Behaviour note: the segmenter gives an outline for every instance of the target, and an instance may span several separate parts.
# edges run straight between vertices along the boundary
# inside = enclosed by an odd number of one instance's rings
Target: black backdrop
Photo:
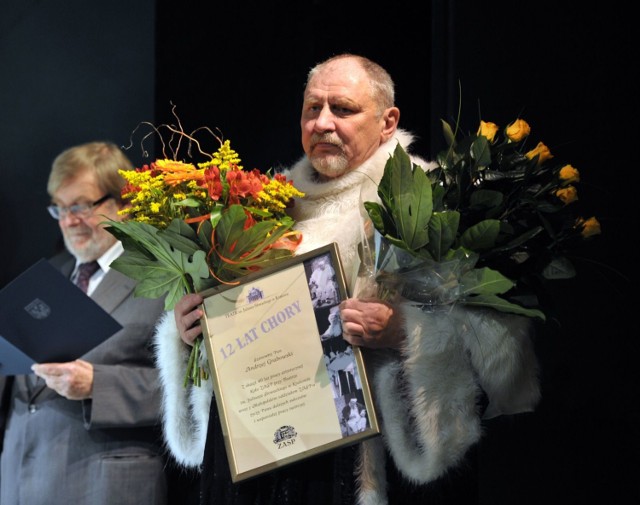
[[[155,12],[153,0],[102,2],[99,7],[80,1],[27,0],[23,2],[0,1],[0,175],[0,233],[2,237],[0,285],[5,284],[41,257],[50,255],[60,245],[60,233],[57,225],[49,216],[45,207],[50,202],[45,187],[53,158],[66,147],[87,141],[105,139],[121,144],[128,142],[130,132],[138,122],[154,115],[154,54]]]
[[[637,210],[634,128],[638,105],[631,73],[637,60],[630,14],[601,4],[597,11],[556,2],[517,3],[513,2],[398,2],[379,10],[368,2],[317,0],[209,3],[156,1],[126,2],[115,0],[95,7],[81,2],[30,1],[14,5],[3,2],[0,18],[0,167],[3,183],[1,187],[2,285],[58,244],[57,228],[44,211],[46,178],[53,155],[76,142],[108,137],[124,145],[140,121],[173,122],[171,102],[186,131],[205,125],[219,128],[241,156],[246,167],[266,168],[289,164],[301,155],[298,117],[304,77],[314,63],[339,51],[363,53],[385,66],[396,80],[402,127],[418,133],[417,153],[432,157],[443,146],[438,120],[456,118],[461,85],[462,125],[474,130],[480,117],[504,125],[519,115],[531,123],[533,135],[582,172],[581,196],[602,223],[603,235],[577,262],[578,278],[557,283],[549,295],[557,318],[542,328],[536,341],[540,357],[543,399],[536,413],[487,422],[485,437],[474,455],[468,485],[477,487],[477,504],[590,503],[596,501],[620,504],[640,502],[639,469],[638,345],[631,304],[631,287],[636,277],[632,241]],[[137,163],[142,159],[135,143],[129,153]]]
[[[221,128],[249,166],[266,167],[293,162],[300,155],[298,122],[302,84],[309,67],[333,53],[347,51],[365,54],[385,66],[396,80],[402,127],[418,133],[417,152],[432,157],[444,146],[439,119],[455,120],[461,104],[461,126],[474,131],[480,118],[504,125],[519,116],[531,123],[533,139],[544,141],[558,159],[564,159],[581,171],[580,203],[602,223],[603,235],[575,260],[579,272],[576,280],[556,282],[548,296],[553,317],[539,332],[536,342],[541,362],[543,399],[536,413],[487,422],[485,437],[461,475],[452,475],[452,486],[476,486],[478,504],[581,503],[593,502],[631,503],[640,501],[640,488],[633,477],[639,473],[637,338],[631,319],[631,279],[636,276],[629,239],[632,235],[631,213],[638,214],[631,194],[638,176],[633,164],[631,130],[637,108],[633,81],[626,74],[635,60],[627,12],[601,9],[594,11],[559,2],[536,3],[437,1],[419,7],[402,1],[380,11],[363,2],[316,0],[309,2],[261,2],[248,10],[245,3],[217,4],[215,22],[191,6],[178,12],[164,1],[158,5],[159,33],[169,24],[179,33],[190,32],[189,42],[181,44],[172,37],[158,37],[156,118],[170,120],[168,103],[172,100],[185,124],[197,127],[204,123]],[[446,494],[436,499],[449,503]]]

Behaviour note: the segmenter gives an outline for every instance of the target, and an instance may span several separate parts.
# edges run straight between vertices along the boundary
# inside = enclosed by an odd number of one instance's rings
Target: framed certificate
[[[348,296],[336,244],[331,244],[241,278],[238,286],[219,286],[203,292],[203,333],[233,482],[237,482],[333,449],[358,442],[380,433],[360,350],[343,340],[338,306]]]

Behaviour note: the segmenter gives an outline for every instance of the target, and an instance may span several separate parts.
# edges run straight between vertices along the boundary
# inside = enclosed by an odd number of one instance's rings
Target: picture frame
[[[361,351],[342,339],[339,305],[348,295],[337,244],[331,243],[241,278],[237,284],[217,286],[204,292],[202,328],[232,481],[239,482],[310,457],[379,435],[380,431]]]

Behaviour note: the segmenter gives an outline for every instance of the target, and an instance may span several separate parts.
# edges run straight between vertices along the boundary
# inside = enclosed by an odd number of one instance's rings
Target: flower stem
[[[208,367],[200,365],[202,354],[202,349],[203,337],[200,336],[195,339],[188,361],[183,386],[186,387],[190,383],[197,387],[201,387],[202,380],[208,380],[209,376]]]

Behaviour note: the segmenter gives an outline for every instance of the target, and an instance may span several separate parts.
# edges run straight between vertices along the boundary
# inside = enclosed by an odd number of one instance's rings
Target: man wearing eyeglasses
[[[119,147],[108,142],[92,142],[66,149],[53,162],[47,188],[51,198],[49,213],[58,222],[67,252],[51,260],[70,280],[81,284],[81,265],[97,261],[94,272],[87,276],[82,289],[123,326],[121,330],[77,360],[65,363],[40,363],[33,366],[34,375],[14,376],[11,390],[3,395],[3,410],[8,407],[0,467],[0,501],[3,505],[133,504],[168,505],[167,478],[159,428],[160,412],[160,391],[150,345],[154,324],[163,309],[164,301],[133,297],[135,281],[110,268],[110,263],[123,252],[122,245],[105,228],[104,221],[124,219],[117,213],[124,205],[120,195],[125,182],[117,171],[134,168]]]

